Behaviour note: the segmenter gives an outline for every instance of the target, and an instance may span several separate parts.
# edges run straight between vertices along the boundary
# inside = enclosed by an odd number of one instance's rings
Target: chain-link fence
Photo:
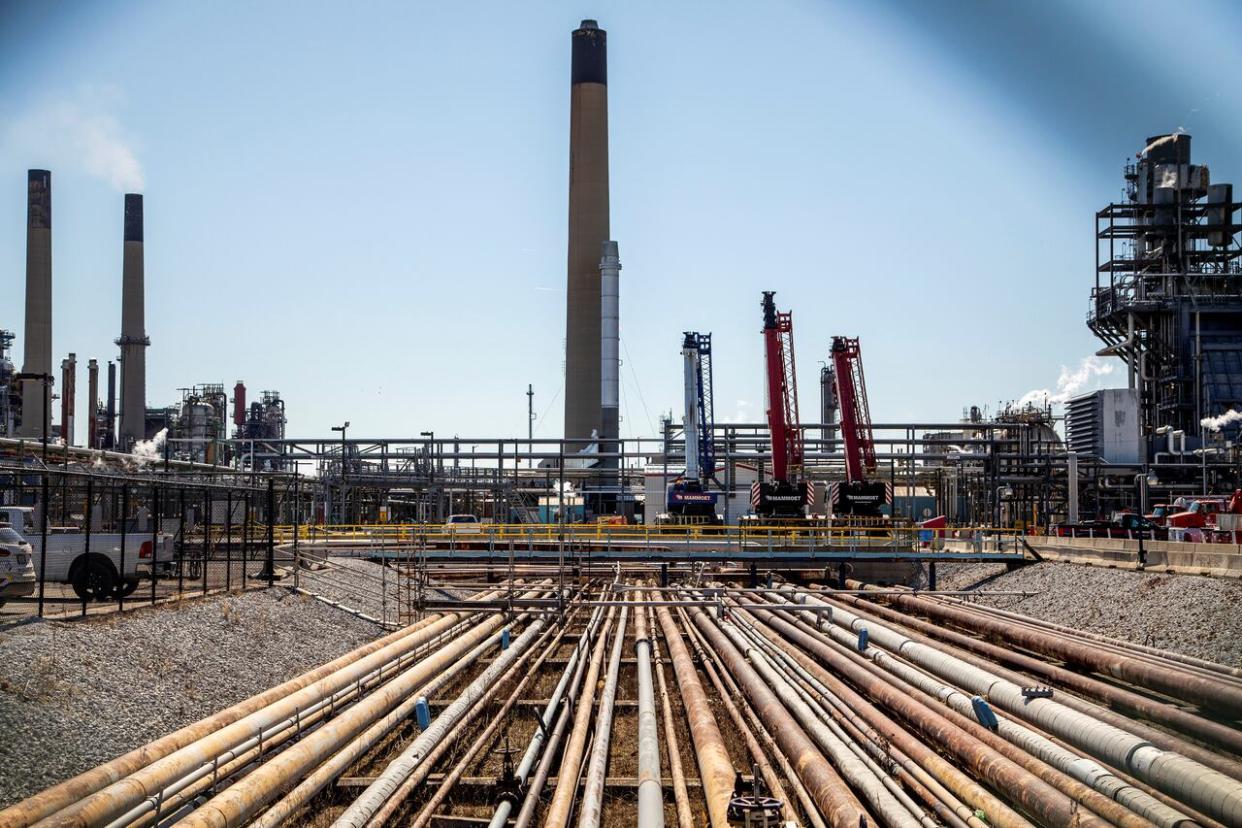
[[[277,541],[276,525],[297,523],[302,513],[296,479],[280,476],[255,479],[202,480],[155,475],[130,475],[103,470],[79,470],[0,464],[0,621],[20,616],[69,617],[124,610],[218,592],[269,586],[287,577],[293,551]]]

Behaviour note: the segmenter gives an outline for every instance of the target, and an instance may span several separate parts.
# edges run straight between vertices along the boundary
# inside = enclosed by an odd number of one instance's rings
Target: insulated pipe
[[[1084,630],[1080,630],[996,607],[981,605],[970,605],[958,598],[948,598],[942,593],[937,597],[951,604],[985,611],[989,614],[1000,616],[1059,633],[1138,653],[1197,668],[1208,673],[1216,673],[1224,680],[1236,682],[1242,679],[1242,668],[1232,667],[1185,654],[1157,648],[1135,642],[1125,641]]]
[[[542,751],[546,736],[552,727],[558,711],[561,707],[568,687],[575,686],[585,664],[586,652],[597,628],[603,617],[603,607],[596,607],[586,628],[568,659],[564,670],[542,713],[539,724],[514,774],[518,783],[524,785]],[[506,799],[497,806],[488,828],[504,828],[515,804],[511,799]]]
[[[815,742],[850,786],[865,798],[885,825],[895,828],[920,828],[922,823],[906,809],[847,745],[825,725],[806,702],[798,694],[794,687],[781,676],[763,652],[753,647],[737,627],[731,623],[721,622],[719,626],[743,655],[749,664],[783,702],[787,710],[796,718],[797,722]]]
[[[464,690],[397,758],[390,763],[357,799],[333,824],[333,828],[363,828],[374,814],[386,803],[403,781],[416,770],[432,747],[444,739],[449,730],[477,703],[491,691],[493,683],[524,654],[543,629],[545,622],[541,616],[531,621],[523,633]]]
[[[298,690],[167,755],[68,808],[56,818],[57,825],[103,826],[192,773],[212,764],[216,757],[248,740],[256,738],[266,730],[366,676],[386,663],[414,649],[460,621],[458,614],[448,614],[409,636],[399,639]]]
[[[875,622],[865,623],[850,611],[837,607],[832,614],[832,623],[855,632],[866,626],[872,641],[970,692],[988,698],[992,704],[1037,725],[1044,730],[1147,783],[1211,817],[1227,824],[1242,825],[1242,783],[1179,754],[1163,750],[1126,731],[1084,715],[1052,699],[1024,697],[1020,686],[954,657],[917,642]],[[807,596],[806,603],[828,605],[814,596]]]
[[[505,619],[496,616],[487,619],[470,631],[460,636],[371,694],[210,800],[178,825],[197,828],[234,826],[247,822],[265,805],[316,766],[402,702],[460,656],[497,631]],[[526,593],[526,597],[535,597],[539,593]]]
[[[1122,710],[1229,749],[1235,754],[1242,753],[1242,734],[1235,729],[1195,715],[1175,706],[1057,666],[1010,649],[991,644],[860,598],[841,595],[834,598],[867,617],[876,617],[904,626],[912,638],[930,646],[952,647],[948,651],[977,667],[997,669],[980,656],[1014,667]],[[1077,710],[1121,727],[1142,728],[1133,732],[1161,747],[1183,753],[1226,774],[1242,778],[1242,764],[1173,735],[1151,729],[1110,710],[1070,696],[1063,696],[1061,701]],[[1012,681],[1015,676],[997,672]]]
[[[820,640],[773,613],[763,620],[752,619],[752,623],[761,630],[768,629],[767,635],[845,703],[885,740],[910,757],[913,763],[904,767],[934,789],[941,785],[949,787],[951,795],[986,815],[989,825],[1030,827],[1029,822],[971,778],[928,747],[926,743],[899,726],[876,706],[880,699],[871,700],[844,683],[836,672],[831,672],[812,657],[811,652],[827,658],[832,654]],[[968,808],[965,813],[957,811],[958,817],[975,825],[973,816]],[[860,676],[854,676],[861,680],[860,689],[869,693],[869,683]],[[935,777],[922,777],[923,769]],[[949,742],[946,746],[953,749],[955,743]]]
[[[595,723],[595,734],[584,781],[578,828],[599,828],[602,814],[604,786],[611,742],[613,716],[621,657],[624,643],[629,606],[622,606]]]
[[[664,828],[664,807],[661,783],[660,751],[651,658],[652,643],[649,637],[645,607],[639,606],[635,608],[635,650],[637,665],[638,703],[638,828]],[[640,591],[637,599],[643,600],[644,594]]]
[[[564,828],[568,823],[569,815],[575,795],[589,728],[595,689],[603,659],[606,643],[616,607],[609,609],[608,616],[593,649],[592,656],[581,696],[577,699],[573,727],[559,767],[557,784],[543,822],[544,828]]]
[[[727,808],[732,795],[735,773],[705,691],[686,647],[668,609],[664,607],[657,607],[656,612],[672,663],[676,680],[680,690],[694,747],[711,828],[728,828]]]
[[[740,614],[730,617],[734,627],[747,644],[759,647],[770,667],[778,676],[778,680],[795,695],[798,703],[805,706],[807,718],[818,720],[820,725],[829,729],[835,742],[841,744],[854,758],[864,766],[862,770],[877,781],[907,814],[897,818],[902,821],[912,815],[925,828],[938,828],[939,824],[928,816],[924,807],[918,803],[892,778],[891,761],[886,757],[881,757],[890,768],[881,767],[858,740],[838,722],[823,698],[828,692],[826,688],[753,627],[742,621]]]
[[[690,617],[725,665],[783,750],[789,757],[820,811],[834,828],[856,828],[868,821],[868,813],[779,699],[747,664],[744,657],[721,630],[699,608],[690,608]]]
[[[206,737],[232,723],[328,676],[371,654],[383,649],[442,619],[443,615],[435,615],[362,646],[325,664],[141,747],[77,776],[53,786],[5,810],[0,812],[0,824],[24,827],[55,814],[62,820],[72,819],[72,815],[59,812],[111,784],[186,746]],[[480,599],[493,597],[493,592],[475,596]]]
[[[975,721],[971,698],[919,671],[908,667],[874,647],[868,647],[861,655],[893,674],[897,679],[889,682],[907,694],[920,691],[933,701],[943,703],[958,715],[944,715],[951,723],[1115,824],[1141,828],[1155,824],[1170,827],[1186,824],[1188,818],[1128,784],[1097,763],[1067,751],[1043,736],[1005,718],[998,716],[997,735],[982,727]],[[829,631],[845,653],[853,642],[845,632],[833,629]],[[1134,814],[1143,815],[1143,819],[1134,818]]]
[[[1236,717],[1242,717],[1242,689],[1205,678],[1171,670],[1134,657],[1105,654],[1087,644],[1065,640],[1059,637],[1028,629],[980,614],[902,594],[891,594],[887,598],[897,606],[971,629],[997,640],[1070,663],[1129,683],[1156,690],[1169,696],[1220,709]]]
[[[496,639],[485,639],[466,654],[451,664],[417,694],[412,694],[397,707],[373,724],[320,765],[292,790],[261,815],[253,824],[257,828],[272,828],[281,824],[334,780],[397,726],[413,715],[419,699],[435,692],[498,643]]]
[[[855,716],[829,688],[818,680],[789,653],[785,647],[767,638],[765,632],[752,623],[747,628],[747,637],[776,658],[787,677],[796,678],[799,695],[809,703],[817,707],[816,714],[844,739],[848,739],[856,753],[870,763],[869,767],[912,813],[918,813],[922,808],[905,792],[906,788],[933,809],[942,821],[955,828],[966,828],[968,818],[973,828],[985,828],[985,824],[971,816],[971,812],[958,800],[928,777],[917,780],[907,768],[912,764],[904,754]],[[924,824],[930,821],[924,814]]]
[[[408,828],[425,828],[470,765],[490,742],[507,718],[523,692],[549,657],[556,651],[566,631],[566,626],[547,627],[533,646],[541,648],[539,655],[529,667],[524,663],[530,654],[525,654],[497,679],[495,687],[508,686],[519,670],[523,674],[498,709],[486,697],[480,700],[459,723],[432,751],[416,772],[409,777],[369,823],[374,826],[383,826],[409,796],[415,787],[422,784],[443,753],[453,746],[465,728],[485,710],[489,721],[462,756],[457,757],[453,767],[441,782],[436,791],[407,823]]]

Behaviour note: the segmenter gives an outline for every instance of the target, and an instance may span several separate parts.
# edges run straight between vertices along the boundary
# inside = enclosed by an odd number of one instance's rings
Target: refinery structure
[[[960,419],[901,423],[871,405],[863,359],[869,343],[848,330],[807,330],[779,279],[735,300],[752,311],[746,331],[668,329],[667,370],[683,378],[679,409],[650,434],[621,433],[621,319],[643,311],[621,303],[624,243],[610,228],[607,31],[584,19],[565,43],[570,73],[563,435],[434,433],[413,422],[404,434],[362,435],[347,421],[323,435],[300,436],[279,392],[220,377],[185,376],[179,399],[151,400],[147,378],[162,349],[146,332],[147,287],[168,275],[145,270],[144,196],[124,194],[118,337],[88,354],[58,352],[52,302],[53,170],[28,170],[24,316],[14,303],[0,310],[0,557],[30,563],[29,590],[0,568],[0,606],[85,627],[115,609],[130,624],[201,602],[276,591],[369,627],[371,638],[290,674],[117,749],[0,802],[0,826],[478,825],[799,826],[1242,826],[1242,668],[1186,654],[1164,641],[1123,641],[997,607],[940,584],[948,567],[996,565],[994,578],[1035,566],[1087,564],[1145,572],[1242,577],[1242,204],[1181,131],[1116,141],[1139,149],[1121,171],[1125,197],[1094,214],[1095,262],[1082,261],[1082,296],[1099,357],[1124,365],[1125,385],[987,410],[966,399]],[[747,423],[717,418],[715,382],[733,373],[712,348],[727,335],[762,354],[765,419]],[[798,363],[821,366],[818,387],[798,389]],[[79,367],[86,369],[84,410],[77,403]]]

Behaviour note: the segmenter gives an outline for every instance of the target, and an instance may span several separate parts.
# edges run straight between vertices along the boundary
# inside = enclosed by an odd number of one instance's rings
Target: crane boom
[[[852,483],[864,480],[876,470],[874,439],[868,403],[858,338],[837,336],[833,338],[831,350],[836,376],[837,395],[840,407],[840,428],[845,450],[846,480]]]
[[[712,393],[711,333],[684,332],[682,346],[684,386],[684,407],[683,426],[686,466],[685,473],[674,480],[667,490],[667,514],[660,519],[664,522],[718,524],[720,519],[715,510],[717,494],[709,490],[709,483],[715,473],[715,459],[713,438],[714,414]]]
[[[775,307],[773,291],[764,291],[762,304],[763,312],[768,401],[767,415],[772,444],[772,477],[779,482],[788,482],[801,475],[804,453],[797,403],[795,360],[792,336],[792,314],[778,312]]]
[[[872,479],[876,471],[875,444],[858,338],[838,336],[832,339],[831,351],[838,402],[840,407],[839,421],[846,469],[846,481],[842,484],[833,484],[830,488],[830,501],[835,516],[847,515],[875,519],[879,517],[884,506],[891,505],[891,489],[886,483]]]

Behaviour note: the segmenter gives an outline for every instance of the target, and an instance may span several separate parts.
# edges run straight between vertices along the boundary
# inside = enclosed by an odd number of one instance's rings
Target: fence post
[[[266,567],[268,587],[272,586],[274,582],[274,534],[275,512],[275,494],[274,479],[269,478],[268,486],[266,515],[267,531]]]
[[[39,589],[38,594],[38,614],[40,618],[44,616],[47,552],[49,493],[48,477],[49,473],[45,465],[42,475],[40,507],[41,539]]]
[[[295,471],[293,487],[293,566],[294,588],[298,589],[300,585],[299,536],[300,532],[300,496],[299,487],[300,475]],[[400,543],[400,537],[397,542]]]
[[[161,544],[160,531],[162,517],[161,512],[161,489],[152,483],[152,558],[150,599],[152,604],[156,603],[157,593],[157,585],[159,568],[158,564]],[[122,523],[125,518],[123,514]]]
[[[247,564],[249,557],[250,497],[250,490],[247,488],[244,495],[243,518],[241,542],[242,584],[242,590],[246,589],[248,577]]]
[[[118,605],[118,610],[123,611],[124,605],[125,583],[125,571],[127,532],[123,522],[121,531],[120,546],[120,563],[119,574],[120,580],[117,585]],[[128,512],[129,496],[129,483],[123,485],[122,494],[123,512]],[[85,615],[85,602],[83,608]],[[154,544],[152,550],[154,556]]]
[[[208,592],[208,569],[211,514],[211,496],[210,489],[204,487],[203,496],[202,535],[201,548],[202,586],[202,595],[206,596]]]
[[[225,588],[226,592],[231,591],[232,545],[232,520],[233,508],[232,491],[230,488],[226,493],[225,545],[226,553],[226,579]]]
[[[184,591],[185,565],[185,517],[186,507],[184,486],[179,491],[179,509],[178,548],[178,599],[180,600]]]

